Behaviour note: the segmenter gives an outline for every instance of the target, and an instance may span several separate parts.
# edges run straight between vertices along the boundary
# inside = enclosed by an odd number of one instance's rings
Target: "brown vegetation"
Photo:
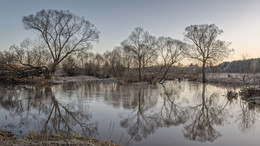
[[[42,145],[47,146],[61,145],[65,146],[74,145],[78,145],[97,146],[95,145],[102,146],[108,146],[106,145],[115,146],[119,146],[118,144],[114,144],[109,141],[105,141],[94,139],[90,139],[80,136],[75,136],[77,135],[72,136],[68,136],[60,135],[56,134],[50,135],[41,134],[31,133],[27,136],[20,138],[16,139],[12,137],[14,135],[13,134],[7,131],[3,130],[0,129],[0,145],[9,146],[33,145],[38,146]]]

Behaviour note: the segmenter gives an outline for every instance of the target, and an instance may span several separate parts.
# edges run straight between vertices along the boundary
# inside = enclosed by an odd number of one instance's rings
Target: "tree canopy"
[[[91,47],[91,42],[98,40],[99,33],[93,24],[92,24],[83,17],[76,16],[69,11],[57,10],[42,10],[34,14],[29,15],[23,17],[22,21],[24,25],[25,29],[30,29],[40,33],[40,37],[45,43],[52,57],[52,63],[49,68],[47,72],[48,72],[46,78],[50,78],[55,71],[58,64],[67,57],[71,54],[78,53],[86,50]]]
[[[191,25],[187,27],[186,28],[184,34],[185,39],[191,43],[190,49],[186,52],[186,55],[190,58],[200,61],[202,64],[203,81],[205,84],[206,80],[205,75],[205,70],[206,64],[214,64],[222,60],[230,55],[234,50],[230,48],[229,47],[231,43],[220,40],[216,38],[223,33],[223,30],[219,29],[215,24],[202,24],[200,25]]]

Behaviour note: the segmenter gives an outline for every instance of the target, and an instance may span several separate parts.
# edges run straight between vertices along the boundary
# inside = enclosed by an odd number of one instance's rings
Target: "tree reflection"
[[[127,132],[135,139],[133,140],[139,141],[143,139],[141,138],[146,138],[149,134],[153,133],[157,127],[156,119],[157,117],[152,115],[150,111],[148,111],[150,108],[154,106],[157,101],[152,99],[155,98],[155,97],[150,94],[143,88],[139,88],[135,94],[134,93],[134,98],[136,102],[134,102],[133,103],[135,107],[134,108],[130,115],[126,116],[128,117],[124,119],[120,123],[122,127],[127,128]]]
[[[115,125],[125,128],[128,134],[136,141],[140,141],[146,138],[151,134],[156,132],[157,129],[164,127],[178,126],[183,129],[183,136],[188,140],[204,142],[213,142],[222,135],[215,127],[225,124],[226,120],[232,119],[235,114],[236,120],[241,131],[245,133],[253,129],[257,122],[260,110],[260,106],[259,102],[255,100],[245,101],[238,98],[221,98],[217,92],[225,90],[223,89],[209,85],[203,85],[198,83],[178,82],[166,82],[165,84],[156,86],[144,86],[122,85],[111,83],[94,82],[88,83],[68,83],[56,86],[35,86],[25,85],[0,87],[0,112],[6,113],[5,121],[1,121],[0,126],[17,133],[22,129],[26,134],[31,130],[44,133],[60,133],[69,135],[75,133],[87,136],[96,136],[99,124],[91,122],[92,116],[85,101],[90,101],[101,102],[118,109],[120,118],[120,125]],[[129,114],[124,113],[129,111]],[[229,106],[228,110],[225,108]]]
[[[246,133],[254,129],[255,125],[256,122],[259,115],[260,110],[260,106],[259,103],[252,101],[240,100],[240,106],[241,110],[239,112],[237,120],[239,121],[239,129],[244,133]]]
[[[143,90],[139,89],[138,95],[137,106],[129,116],[121,121],[121,126],[127,129],[128,133],[136,139],[137,141],[147,137],[150,134],[155,132],[157,128],[162,127],[166,127],[184,125],[184,136],[186,139],[203,142],[209,141],[212,142],[221,136],[220,132],[219,132],[213,127],[216,125],[223,125],[224,122],[227,115],[225,108],[229,103],[228,99],[224,104],[219,103],[219,95],[215,92],[207,96],[206,93],[206,87],[204,84],[202,87],[202,91],[197,96],[200,102],[194,106],[190,106],[189,100],[179,94],[183,91],[182,87],[175,83],[168,85],[162,85],[160,95],[163,99],[161,103],[157,103],[157,105],[153,108],[149,107],[149,100],[143,100],[145,95],[143,94]]]
[[[97,128],[97,123],[87,124],[87,121],[89,121],[91,117],[91,114],[87,112],[84,108],[79,105],[76,106],[72,104],[68,104],[65,106],[58,101],[52,93],[51,88],[49,90],[51,97],[50,97],[52,102],[50,106],[51,111],[49,113],[48,117],[43,126],[42,131],[44,133],[61,133],[69,135],[73,133],[76,133],[74,127],[75,129],[77,125],[78,126],[82,129],[82,134],[86,136],[92,136],[96,133],[98,126]]]
[[[167,85],[162,85],[162,90],[161,95],[163,99],[163,103],[158,113],[157,118],[157,124],[161,127],[177,126],[184,123],[188,120],[188,110],[184,107],[182,105],[185,100],[179,101],[180,102],[176,101],[180,98],[181,87],[175,88],[176,85],[172,84],[171,86]]]
[[[55,133],[64,134],[68,135],[78,133],[80,130],[82,135],[87,136],[92,136],[97,134],[98,124],[89,122],[92,116],[88,111],[88,107],[82,104],[83,103],[73,101],[71,102],[62,102],[56,99],[55,95],[51,86],[42,87],[38,86],[16,86],[5,91],[1,89],[0,102],[1,106],[5,109],[8,110],[9,114],[14,120],[9,123],[4,123],[8,126],[5,128],[26,129],[32,129],[36,132],[47,133]]]
[[[201,103],[195,106],[191,107],[190,106],[191,114],[191,123],[186,123],[184,126],[185,132],[184,130],[184,135],[186,139],[203,142],[209,141],[212,142],[222,135],[214,128],[214,125],[222,125],[224,121],[226,113],[223,111],[225,108],[228,102],[222,107],[220,104],[219,106],[217,100],[218,94],[214,93],[206,97],[206,93],[205,91],[206,86],[207,85],[203,84],[201,96]]]

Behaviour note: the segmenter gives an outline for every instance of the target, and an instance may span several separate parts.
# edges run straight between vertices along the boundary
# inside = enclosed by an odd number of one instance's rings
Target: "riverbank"
[[[89,76],[82,75],[78,76],[67,76],[61,77],[55,76],[51,79],[45,79],[42,77],[27,78],[27,79],[13,81],[7,82],[0,82],[3,84],[27,84],[44,85],[52,85],[61,84],[67,82],[96,82],[100,81],[109,82],[119,82],[119,79],[115,78],[107,78],[103,79],[92,76]]]
[[[41,145],[47,146],[60,145],[64,146],[77,145],[97,146],[108,146],[106,145],[113,146],[119,146],[119,144],[114,144],[109,141],[106,141],[94,139],[90,139],[80,136],[75,136],[77,135],[71,136],[57,135],[48,135],[42,134],[30,133],[28,136],[20,138],[17,139],[13,138],[13,134],[10,132],[3,130],[0,129],[0,145],[7,146],[13,146],[30,145],[43,146]]]
[[[146,81],[144,82],[128,82],[123,79],[113,78],[99,78],[92,76],[78,75],[80,76],[55,76],[51,79],[45,79],[42,77],[27,78],[25,79],[7,82],[0,82],[3,84],[25,84],[46,85],[52,85],[61,84],[67,82],[111,82],[123,84],[131,84],[135,85],[144,84],[148,84],[150,83]],[[207,83],[210,83],[224,85],[238,86],[249,85],[259,85],[260,81],[260,74],[252,74],[232,73],[207,73],[206,76]],[[194,80],[189,77],[184,77],[181,79],[186,79],[190,81],[201,81],[202,75],[199,76],[199,77]]]
[[[255,74],[243,73],[208,73],[207,75],[206,73],[207,82],[210,83],[226,85],[238,86],[249,85],[259,85],[260,81],[260,74],[256,73]]]

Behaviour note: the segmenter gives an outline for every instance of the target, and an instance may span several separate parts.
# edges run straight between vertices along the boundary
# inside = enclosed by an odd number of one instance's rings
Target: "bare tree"
[[[106,51],[104,54],[105,62],[105,66],[110,68],[110,70],[112,70],[113,75],[116,76],[116,75],[121,73],[120,72],[121,69],[124,70],[123,65],[121,63],[122,55],[121,48],[119,47],[114,48],[110,53],[110,51]]]
[[[30,29],[35,30],[40,33],[40,35],[43,40],[48,48],[50,53],[52,57],[52,62],[45,75],[45,78],[51,78],[57,67],[59,63],[71,54],[79,53],[88,49],[91,47],[91,42],[98,40],[98,36],[99,32],[96,29],[93,24],[92,24],[83,17],[77,16],[68,11],[46,10],[41,10],[34,15],[24,16],[22,20],[24,25],[25,29]]]
[[[32,42],[31,40],[27,39],[25,39],[19,46],[15,45],[11,46],[9,51],[4,51],[1,58],[1,67],[5,69],[2,73],[3,80],[10,81],[14,81],[23,80],[24,78],[38,76],[42,74],[43,74],[46,69],[50,59],[50,57],[48,53],[48,50],[41,45],[37,43],[37,41]]]
[[[2,71],[0,73],[0,80],[2,81],[6,81],[10,82],[14,81],[23,80],[23,79],[31,76],[31,77],[40,75],[43,71],[43,69],[44,68],[35,66],[31,65],[34,63],[37,56],[32,54],[32,52],[30,51],[25,52],[25,50],[16,48],[18,50],[5,51],[2,53],[0,53],[0,58],[1,56],[0,63],[0,67]]]
[[[89,75],[93,75],[93,74],[95,71],[95,60],[94,62],[95,58],[95,54],[91,52],[88,52],[84,57],[86,62],[85,62],[84,66],[85,64],[85,74]]]
[[[138,67],[139,81],[143,80],[142,79],[142,69],[144,69],[149,62],[154,61],[154,60],[157,56],[157,51],[155,47],[156,43],[156,38],[143,30],[143,28],[139,27],[137,27],[131,34],[128,39],[127,39],[120,44],[123,46],[124,50],[128,51],[138,63]]]
[[[65,73],[67,73],[67,75],[72,76],[79,75],[80,71],[79,73],[79,68],[77,62],[78,61],[74,58],[76,57],[74,57],[70,55],[70,56],[67,57],[62,63],[62,68]]]
[[[159,74],[163,73],[162,74],[162,76],[160,78],[159,83],[163,83],[162,81],[164,80],[168,72],[172,65],[180,61],[185,57],[183,56],[186,48],[186,44],[184,42],[177,40],[175,40],[169,37],[160,37],[158,40],[157,47],[158,45],[158,51],[163,61],[163,64],[159,71]]]
[[[129,50],[121,48],[122,52],[122,64],[126,67],[128,75],[129,73],[130,66],[133,64],[133,58],[130,52],[129,51]]]
[[[2,51],[4,52],[0,52],[0,80],[1,82],[5,81],[9,81],[10,80],[10,76],[12,76],[12,73],[7,71],[9,69],[13,69],[15,65],[15,58],[16,58],[14,54],[15,53],[13,53],[9,51]]]
[[[79,65],[83,68],[86,62],[86,60],[88,56],[88,52],[80,52],[82,53],[78,53],[77,58],[79,62]]]
[[[97,53],[96,52],[95,59],[96,64],[100,69],[101,67],[102,66],[104,62],[104,58],[101,54]]]
[[[6,69],[7,66],[10,66],[14,64],[16,59],[16,55],[12,52],[8,51],[4,51],[0,53],[0,58],[1,66]]]
[[[49,61],[51,58],[49,54],[47,49],[41,44],[35,41],[34,42],[28,39],[25,39],[25,40],[21,42],[20,46],[14,45],[11,46],[10,49],[15,55],[16,56],[16,60],[20,66],[21,65],[27,67],[35,67],[48,66]]]
[[[223,30],[219,29],[215,24],[209,24],[211,25],[205,24],[201,24],[203,25],[193,25],[186,27],[185,32],[185,39],[186,39],[192,42],[194,44],[190,47],[189,51],[186,52],[187,56],[193,59],[200,61],[202,64],[203,83],[207,82],[206,81],[205,73],[206,65],[208,63],[212,64],[216,63],[229,56],[234,50],[229,48],[230,43],[221,40],[217,40],[217,37],[223,33]]]

